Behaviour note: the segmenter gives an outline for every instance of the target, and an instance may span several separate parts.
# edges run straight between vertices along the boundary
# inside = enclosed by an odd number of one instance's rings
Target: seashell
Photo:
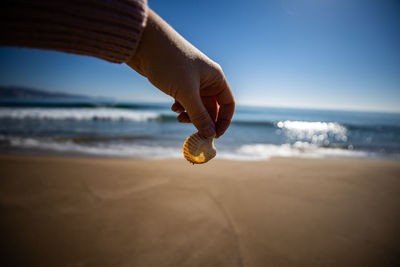
[[[209,138],[201,136],[198,132],[188,137],[183,145],[183,154],[186,160],[194,164],[201,164],[207,162],[216,156],[216,149],[214,146],[214,138]]]

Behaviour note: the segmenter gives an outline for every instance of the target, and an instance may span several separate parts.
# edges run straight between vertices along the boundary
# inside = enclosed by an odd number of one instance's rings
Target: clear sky
[[[168,0],[149,0],[149,6],[168,22],[189,41],[222,66],[239,104],[294,107],[370,110],[400,111],[400,1],[396,0],[261,0],[257,1],[211,0]],[[49,90],[112,97],[121,100],[144,101],[172,101],[143,78],[125,65],[112,64],[93,58],[30,49],[0,48],[0,85],[21,85]]]

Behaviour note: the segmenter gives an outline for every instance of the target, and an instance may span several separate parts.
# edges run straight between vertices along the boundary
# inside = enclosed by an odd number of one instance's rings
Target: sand
[[[193,166],[183,160],[141,160],[35,156],[0,156],[0,200],[1,218],[0,222],[1,248],[0,266],[257,266],[400,266],[400,163],[395,161],[331,159],[276,159],[260,162],[247,162],[214,160],[202,166]]]

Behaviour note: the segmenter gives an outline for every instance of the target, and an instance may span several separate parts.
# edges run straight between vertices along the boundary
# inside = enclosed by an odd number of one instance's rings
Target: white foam
[[[117,121],[121,120],[130,121],[135,121],[140,122],[158,118],[159,114],[155,112],[126,110],[114,108],[0,108],[0,118],[15,119],[19,119],[62,120],[110,120]]]
[[[293,140],[306,139],[310,141],[315,144],[322,144],[328,140],[328,135],[333,136],[336,140],[345,141],[347,140],[347,129],[343,126],[338,123],[326,122],[318,122],[296,121],[281,121],[277,123],[278,127],[284,130],[287,136]]]
[[[348,131],[345,126],[335,122],[307,121],[286,121],[278,121],[276,131],[289,138],[279,140],[286,140],[287,144],[277,145],[261,143],[257,144],[246,144],[218,150],[217,158],[236,160],[266,160],[272,157],[303,157],[314,158],[337,157],[356,157],[360,158],[371,157],[372,153],[348,149],[327,147],[330,141],[339,140],[339,144],[346,142]],[[162,140],[156,142],[162,143],[157,145],[146,145],[135,142],[116,143],[96,142],[87,143],[63,142],[57,142],[53,139],[33,138],[21,138],[0,136],[0,140],[6,140],[14,147],[30,149],[41,149],[53,151],[120,157],[155,158],[182,158],[180,147],[164,146]],[[26,119],[49,120],[103,120],[144,122],[160,118],[161,113],[145,110],[135,110],[100,107],[98,108],[0,108],[0,119],[11,119],[22,120]]]
[[[365,158],[370,156],[368,152],[348,150],[339,148],[332,148],[322,147],[306,142],[297,142],[293,145],[289,144],[276,145],[270,144],[250,144],[244,145],[233,151],[228,152],[222,151],[218,153],[218,156],[223,159],[256,161],[259,160],[267,160],[273,157],[290,157],[313,158],[343,157],[360,158]]]
[[[152,146],[136,144],[112,144],[98,143],[95,145],[88,145],[78,144],[70,141],[68,142],[56,142],[49,140],[41,140],[30,138],[18,138],[14,137],[12,138],[7,138],[10,142],[11,146],[20,148],[33,149],[40,149],[60,152],[75,153],[91,155],[118,157],[129,157],[149,159],[154,158],[177,158],[181,156],[181,149],[176,148],[157,146]]]
[[[41,139],[10,137],[0,136],[0,140],[8,140],[11,146],[14,147],[29,149],[40,149],[60,152],[93,155],[117,157],[129,157],[149,159],[172,158],[181,158],[181,147],[167,147],[159,145],[128,144],[126,143],[117,144],[111,143],[79,144],[71,141],[65,142],[56,142],[50,139]],[[355,151],[346,149],[321,147],[317,145],[305,142],[297,142],[294,144],[284,144],[280,145],[266,144],[248,144],[226,150],[217,148],[217,158],[230,160],[251,161],[267,160],[273,157],[289,157],[312,158],[347,157],[354,158],[367,158],[373,156],[369,152]]]

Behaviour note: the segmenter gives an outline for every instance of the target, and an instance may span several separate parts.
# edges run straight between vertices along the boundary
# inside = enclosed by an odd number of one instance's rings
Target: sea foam
[[[350,149],[323,147],[311,143],[299,141],[293,144],[284,144],[280,145],[266,144],[249,144],[243,145],[232,151],[219,151],[219,157],[224,159],[257,161],[260,160],[267,160],[273,157],[289,157],[312,158],[346,157],[347,158],[365,158],[373,156],[369,153],[361,151],[354,151]]]
[[[60,152],[74,154],[81,154],[110,157],[127,157],[147,159],[177,158],[182,156],[180,149],[169,147],[165,147],[157,145],[152,146],[148,145],[123,143],[116,144],[110,143],[82,144],[76,143],[72,141],[59,142],[49,139],[23,138],[11,137],[13,138],[7,138],[0,136],[0,140],[7,140],[11,146],[24,149],[34,149],[48,151]]]
[[[25,138],[0,136],[0,140],[7,141],[13,147],[25,149],[34,149],[75,154],[73,153],[102,156],[139,158],[148,159],[183,158],[181,148],[176,146],[163,146],[158,144],[150,145],[127,142],[115,143],[105,143],[101,142],[93,143],[77,143],[73,141],[65,141],[61,142],[46,138]],[[272,145],[274,144],[247,144],[235,147],[217,149],[217,158],[230,160],[253,161],[267,160],[273,157],[286,157],[317,158],[341,157],[350,158],[363,158],[374,157],[371,153],[360,151],[355,151],[350,149],[326,147],[321,147],[317,145],[305,142],[297,142],[293,144]]]
[[[160,115],[159,113],[148,111],[127,110],[114,108],[0,108],[0,119],[26,119],[49,120],[101,120],[124,121],[129,121],[142,122],[157,119]]]

